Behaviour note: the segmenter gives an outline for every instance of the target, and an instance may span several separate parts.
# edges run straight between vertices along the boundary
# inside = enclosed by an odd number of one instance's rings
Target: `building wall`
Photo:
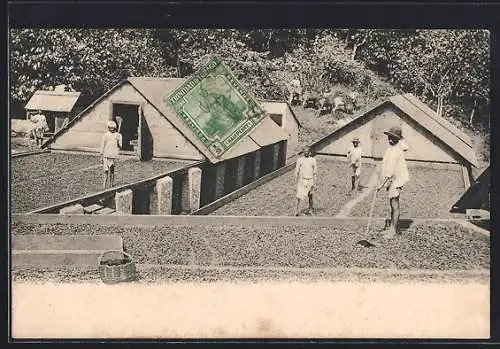
[[[174,128],[172,124],[151,105],[148,102],[144,107],[144,116],[146,120],[153,139],[153,156],[156,157],[177,158],[197,160],[202,160],[205,158],[203,154],[198,151],[178,130]]]
[[[68,150],[75,149],[94,151],[99,151],[101,139],[107,129],[106,124],[112,117],[112,103],[119,103],[143,105],[143,111],[146,122],[153,139],[153,156],[158,157],[169,157],[185,159],[200,160],[205,158],[180,132],[176,130],[168,120],[163,116],[150,104],[129,84],[125,83],[110,94],[82,116],[81,120],[75,122],[68,131],[58,137],[51,145],[52,149]]]
[[[286,103],[282,102],[271,102],[265,101],[261,103],[262,105],[269,114],[283,114],[283,123],[282,127],[285,131],[289,137],[287,141],[287,158],[295,155],[299,151],[298,147],[299,137],[299,126],[291,111]]]
[[[371,157],[381,157],[387,146],[387,136],[382,132],[392,125],[397,124],[402,128],[402,134],[410,149],[404,154],[408,160],[447,162],[460,162],[458,155],[454,154],[449,148],[430,133],[400,111],[389,107],[375,110],[363,120],[363,125],[355,121],[346,127],[343,131],[338,133],[336,139],[330,141],[326,141],[316,149],[317,152],[335,155],[345,155],[353,137],[359,137],[364,156]]]

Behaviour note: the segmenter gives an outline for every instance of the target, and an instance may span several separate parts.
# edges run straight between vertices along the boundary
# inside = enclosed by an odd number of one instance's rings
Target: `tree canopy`
[[[424,100],[439,113],[465,122],[489,125],[490,75],[489,32],[484,30],[433,30],[319,29],[139,29],[23,29],[10,31],[10,77],[12,101],[25,103],[37,89],[46,89],[57,84],[66,84],[88,96],[98,96],[127,76],[184,77],[192,73],[213,54],[219,55],[246,87],[259,97],[284,98],[287,84],[294,78],[299,78],[307,90],[323,91],[334,88],[360,91],[370,100],[401,92],[411,92]]]

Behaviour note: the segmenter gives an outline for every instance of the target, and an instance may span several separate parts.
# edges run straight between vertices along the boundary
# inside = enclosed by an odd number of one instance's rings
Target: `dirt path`
[[[12,283],[12,336],[17,339],[28,338],[261,338],[472,338],[488,338],[490,333],[490,292],[488,283],[414,283],[350,282],[290,282],[273,281],[259,283],[231,282],[199,283],[195,282],[109,285],[97,283],[75,284],[47,283]]]
[[[373,171],[361,193],[360,193],[341,207],[337,214],[334,216],[337,218],[349,217],[351,211],[357,204],[365,199],[369,194],[373,192],[377,182],[377,172]]]

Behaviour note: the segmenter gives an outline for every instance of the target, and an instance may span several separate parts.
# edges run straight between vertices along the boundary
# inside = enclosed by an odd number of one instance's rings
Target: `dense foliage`
[[[482,30],[386,30],[364,29],[283,29],[275,30],[193,29],[189,30],[169,29],[128,30],[46,29],[11,30],[10,52],[12,101],[25,103],[35,90],[59,84],[67,84],[89,96],[98,96],[127,76],[188,76],[214,54],[219,55],[240,79],[256,96],[277,99],[286,97],[287,83],[298,77],[307,90],[322,91],[336,89],[340,91],[355,90],[362,93],[367,101],[401,92],[411,92],[424,100],[439,113],[463,122],[485,126],[489,125],[490,83],[489,32]]]

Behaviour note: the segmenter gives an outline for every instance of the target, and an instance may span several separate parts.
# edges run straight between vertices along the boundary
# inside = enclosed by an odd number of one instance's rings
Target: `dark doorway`
[[[257,153],[253,152],[246,155],[246,158],[244,170],[244,177],[243,184],[246,185],[252,182],[255,178],[254,179],[255,171],[255,164],[256,154]]]
[[[236,189],[237,177],[238,162],[238,158],[233,158],[226,161],[226,166],[224,180],[224,195],[226,195],[230,193]]]
[[[204,164],[202,170],[201,187],[201,191],[200,204],[202,207],[214,201],[215,200],[216,178],[216,166],[208,162]]]
[[[117,124],[119,128],[119,132],[121,133],[123,140],[122,150],[134,151],[134,146],[138,145],[139,126],[139,122],[138,105],[128,104],[113,104],[113,119]],[[122,120],[121,126],[117,121],[117,117],[120,117]]]
[[[141,214],[143,215],[150,214],[150,206],[151,194],[154,189],[151,185],[139,186],[133,190],[133,197],[132,214]]]
[[[139,137],[140,141],[140,148],[139,155],[141,161],[148,161],[152,159],[153,155],[153,138],[146,119],[141,111],[141,119],[140,126],[141,124],[141,129]]]

